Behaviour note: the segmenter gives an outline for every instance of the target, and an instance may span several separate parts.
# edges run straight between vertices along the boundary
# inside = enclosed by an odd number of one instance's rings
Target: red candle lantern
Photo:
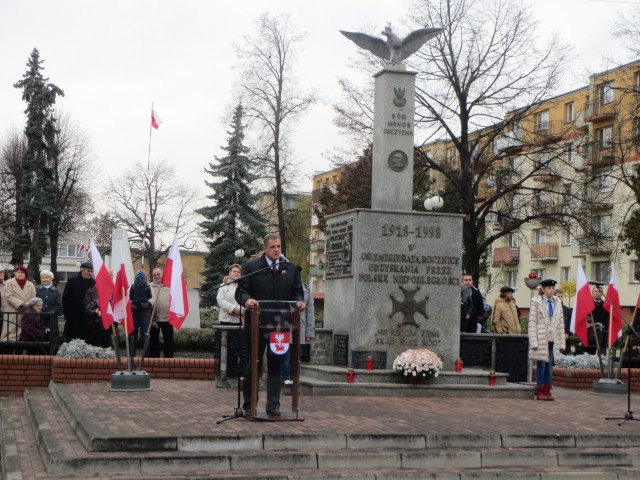
[[[347,377],[347,383],[354,383],[355,377],[354,369],[353,368],[349,368],[348,367],[346,379]]]
[[[490,371],[488,379],[489,385],[490,386],[496,386],[496,375],[495,371]]]
[[[532,272],[528,275],[528,278],[533,279],[537,278],[537,277],[536,273]]]
[[[457,358],[455,362],[455,369],[456,373],[461,373],[462,371],[463,365],[463,361],[461,358]]]
[[[374,362],[373,357],[372,355],[368,355],[366,361],[366,370],[371,371],[374,369]]]

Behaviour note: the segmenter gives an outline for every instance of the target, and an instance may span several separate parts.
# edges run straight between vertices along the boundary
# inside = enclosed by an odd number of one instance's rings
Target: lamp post
[[[541,280],[536,274],[532,272],[528,276],[524,278],[525,285],[530,289],[531,293],[531,299],[534,295],[534,291],[538,286]],[[532,382],[532,362],[530,358],[528,360],[528,365],[527,382],[530,383]]]
[[[436,210],[442,207],[443,205],[443,201],[442,197],[438,196],[432,196],[434,197],[427,198],[424,202],[424,206],[425,210],[429,211]]]
[[[237,263],[240,263],[245,254],[244,250],[240,248],[235,251],[234,254],[237,259]]]

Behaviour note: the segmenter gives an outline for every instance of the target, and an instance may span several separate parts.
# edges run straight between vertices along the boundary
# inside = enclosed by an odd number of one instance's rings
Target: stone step
[[[417,385],[404,383],[372,383],[359,381],[349,384],[344,381],[338,382],[325,381],[305,376],[300,378],[300,390],[302,395],[325,396],[344,396],[407,397],[438,397],[459,398],[464,397],[489,398],[534,399],[534,385],[508,383],[494,386],[471,384],[452,385],[448,384],[433,385],[429,383]]]
[[[429,385],[479,385],[484,386],[488,385],[488,381],[489,371],[477,368],[466,368],[460,373],[448,371],[441,371],[437,377],[426,380]],[[381,370],[381,369],[369,371],[365,369],[354,369],[356,383],[367,383],[404,384],[408,383],[408,379],[399,372],[389,369]],[[346,383],[346,378],[347,368],[325,365],[301,365],[301,376],[329,382]],[[498,372],[496,375],[496,385],[507,385],[508,374]]]

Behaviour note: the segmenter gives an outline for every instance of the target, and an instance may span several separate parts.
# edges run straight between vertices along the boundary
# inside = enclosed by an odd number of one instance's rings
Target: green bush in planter
[[[174,348],[178,350],[205,351],[213,351],[214,339],[214,331],[209,328],[205,329],[187,328],[183,328],[176,331],[174,335]]]
[[[110,348],[102,348],[89,345],[80,339],[75,339],[73,340],[62,344],[59,349],[57,355],[64,358],[87,359],[96,359],[115,358],[114,351]]]

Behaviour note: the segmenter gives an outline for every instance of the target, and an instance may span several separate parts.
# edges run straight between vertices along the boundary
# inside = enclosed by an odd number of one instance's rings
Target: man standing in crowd
[[[462,277],[461,298],[461,316],[460,333],[476,333],[478,329],[479,318],[481,317],[484,311],[484,305],[480,291],[473,285],[473,275],[464,273]]]
[[[165,286],[161,283],[163,271],[159,268],[155,268],[152,273],[152,281],[150,284],[152,295],[151,303],[155,305],[154,318],[152,318],[153,325],[150,332],[150,342],[149,346],[150,350],[149,358],[160,358],[160,333],[162,333],[164,358],[173,358],[174,354],[174,327],[168,321],[168,313],[170,289]]]
[[[237,302],[247,310],[245,317],[245,327],[246,337],[249,343],[251,335],[251,311],[256,308],[258,301],[295,301],[301,312],[305,310],[304,293],[299,273],[296,266],[281,256],[281,240],[279,234],[271,233],[264,236],[263,247],[263,255],[244,264],[242,274],[246,277],[239,281],[235,296]],[[280,401],[281,385],[280,381],[281,355],[277,355],[269,349],[267,353],[267,398],[266,411],[269,416],[280,416]],[[251,368],[255,359],[250,358],[245,370],[243,392],[244,400],[243,409],[246,415],[250,415],[251,407]],[[261,367],[263,355],[269,341],[270,329],[259,332],[258,347],[258,356]],[[277,315],[272,315],[268,318],[261,318],[262,326],[266,322],[273,325],[278,322]]]
[[[69,279],[66,284],[62,297],[62,310],[65,318],[64,333],[64,337],[66,342],[79,338],[86,341],[87,337],[84,327],[85,319],[85,314],[84,301],[86,293],[91,287],[95,286],[95,281],[93,278],[93,266],[91,262],[83,262],[80,266],[80,275]]]
[[[555,295],[562,303],[563,315],[564,317],[565,347],[564,355],[571,355],[571,347],[569,339],[573,332],[570,332],[572,309],[564,305],[563,300],[563,291],[558,288],[555,291]]]
[[[493,329],[494,333],[501,334],[521,334],[521,326],[517,307],[513,298],[514,289],[505,285],[500,290],[500,296],[496,300],[494,304],[492,320]]]

